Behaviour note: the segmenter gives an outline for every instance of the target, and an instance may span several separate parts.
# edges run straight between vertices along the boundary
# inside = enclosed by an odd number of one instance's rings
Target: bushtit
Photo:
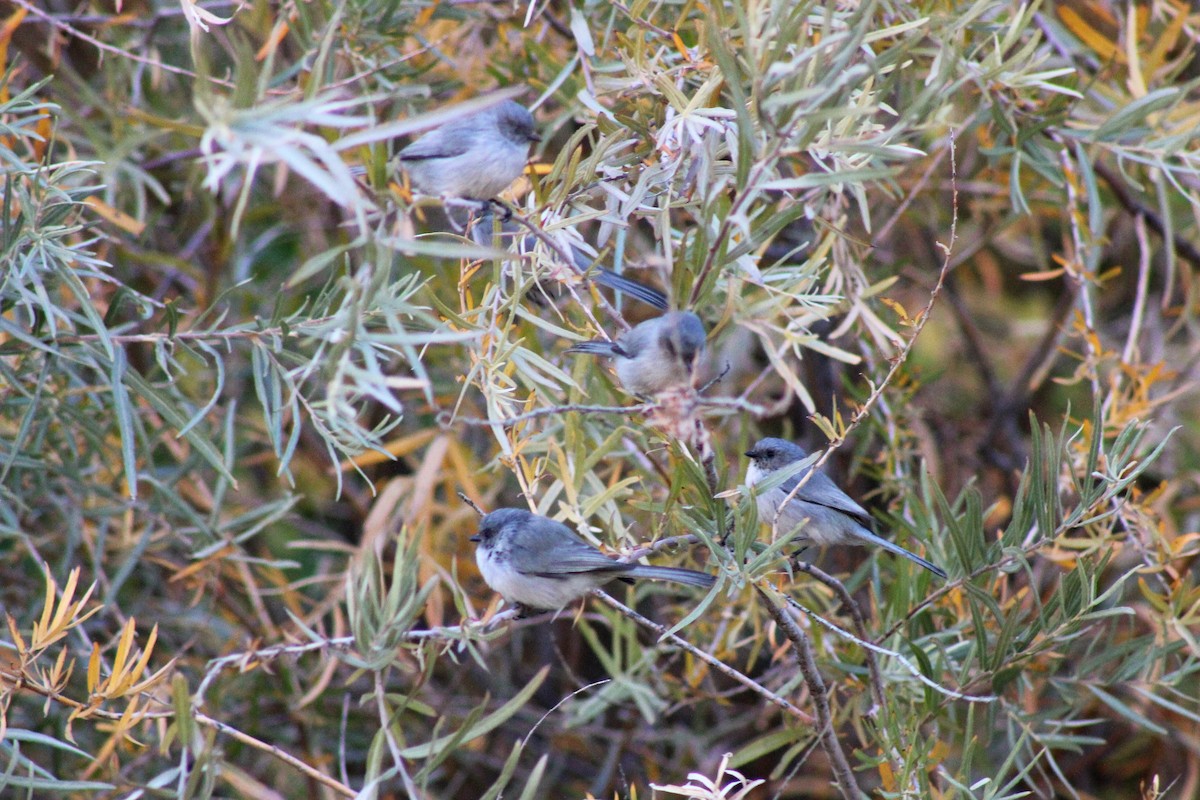
[[[553,610],[564,607],[594,589],[615,579],[631,582],[632,577],[676,582],[706,588],[713,585],[715,578],[709,574],[681,568],[647,566],[613,560],[579,537],[563,523],[519,509],[504,507],[483,517],[478,533],[470,539],[478,544],[476,555],[477,564],[486,583],[509,602],[530,608]]]
[[[789,532],[800,525],[796,540],[822,545],[877,545],[895,554],[904,556],[943,578],[947,577],[946,572],[928,561],[877,535],[870,529],[872,521],[868,513],[821,471],[817,471],[781,511],[780,506],[802,478],[812,472],[810,467],[784,481],[781,485],[757,495],[757,507],[760,520]],[[746,474],[746,485],[752,487],[774,473],[806,458],[807,454],[801,447],[779,438],[763,438],[744,454],[751,459]]]
[[[656,289],[602,267],[592,268],[592,260],[582,249],[572,246],[563,246],[571,255],[571,266],[581,274],[585,274],[598,284],[621,292],[661,310],[666,310],[669,304],[666,296]],[[520,250],[527,253],[535,246],[536,238],[531,234],[522,235],[516,223],[510,220],[502,221],[499,232],[495,230],[494,215],[489,209],[480,214],[477,222],[471,229],[471,238],[483,247],[492,245],[494,237],[499,237],[503,243],[520,237]]]
[[[636,396],[651,396],[675,387],[692,385],[696,371],[705,353],[706,332],[700,319],[693,312],[670,312],[659,317],[647,320],[637,325],[614,341],[596,340],[580,343],[568,348],[567,353],[583,353],[606,356],[614,359],[617,376],[624,388]]]
[[[540,141],[531,112],[515,101],[508,100],[445,124],[425,134],[401,150],[398,157],[409,174],[412,185],[424,194],[481,200],[489,200],[504,190],[524,171],[531,142]]]

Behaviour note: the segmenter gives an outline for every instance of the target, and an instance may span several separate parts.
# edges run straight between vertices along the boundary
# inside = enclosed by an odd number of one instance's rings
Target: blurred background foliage
[[[7,616],[0,667],[4,796],[155,797],[1020,797],[1194,797],[1200,794],[1197,544],[1200,509],[1197,302],[1200,256],[1199,13],[1180,1],[1017,3],[590,0],[521,4],[460,0],[315,0],[310,3],[2,0],[0,146],[5,176],[0,259],[0,598]],[[457,490],[487,508],[525,505],[560,519],[617,554],[654,546],[653,559],[720,573],[711,596],[659,585],[622,586],[616,597],[663,628],[597,599],[556,616],[478,626],[499,605],[473,565],[474,514]],[[544,136],[510,198],[538,236],[515,244],[464,229],[465,216],[410,197],[389,159],[403,142],[466,100],[520,86]],[[742,483],[747,446],[764,434],[834,449],[828,467],[895,539],[948,569],[944,585],[907,562],[869,551],[808,553],[860,606],[873,651],[846,637],[856,621],[835,585],[792,570],[764,541]],[[651,310],[583,283],[559,256],[569,246],[665,291],[709,326],[714,388],[643,414],[582,411],[631,405],[602,364],[561,354],[570,343],[644,319]],[[826,697],[834,736],[821,747],[817,691]],[[824,691],[796,667],[806,641]]]

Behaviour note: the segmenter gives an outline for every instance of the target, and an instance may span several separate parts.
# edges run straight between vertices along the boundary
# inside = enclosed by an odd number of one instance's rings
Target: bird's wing
[[[647,347],[651,345],[659,334],[662,326],[655,324],[647,324],[657,322],[659,318],[641,323],[623,334],[618,338],[616,343],[628,358],[635,358]]]
[[[623,356],[627,357],[627,353],[618,343],[605,340],[594,340],[575,344],[567,349],[565,353],[583,353],[606,356]]]
[[[609,558],[593,546],[576,537],[574,533],[564,527],[552,535],[541,532],[529,537],[514,549],[527,551],[514,560],[518,562],[529,563],[529,558],[543,561],[553,567],[542,571],[529,571],[525,573],[543,577],[561,577],[565,574],[605,571],[626,571],[632,567]],[[561,535],[564,530],[568,532],[569,536]]]
[[[473,141],[472,137],[462,135],[454,137],[454,142],[447,141],[449,137],[444,136],[442,130],[435,130],[404,147],[399,153],[399,158],[404,161],[426,160],[436,158],[449,158],[461,155],[470,149]]]
[[[798,500],[815,505],[823,506],[847,515],[865,527],[871,529],[873,522],[867,511],[842,490],[823,472],[818,471],[801,489],[796,496]],[[789,495],[807,472],[807,470],[787,480],[781,485],[780,490]]]

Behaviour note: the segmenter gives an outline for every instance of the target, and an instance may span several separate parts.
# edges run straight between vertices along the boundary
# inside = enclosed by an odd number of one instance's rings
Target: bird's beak
[[[481,541],[481,537],[478,533],[470,537],[469,536],[469,541],[477,543]]]
[[[743,454],[747,457],[753,459],[757,457],[757,451],[752,449],[752,450],[747,451]]]

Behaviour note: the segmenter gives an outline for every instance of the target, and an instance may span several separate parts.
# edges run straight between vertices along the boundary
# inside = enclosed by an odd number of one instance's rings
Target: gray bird
[[[425,134],[401,150],[399,158],[415,188],[425,194],[488,201],[507,188],[524,170],[531,143],[542,140],[535,130],[535,122],[529,111],[515,101],[508,100],[447,123]]]
[[[812,471],[810,467],[784,481],[782,485],[757,495],[757,504],[759,520],[776,526],[783,531],[790,531],[799,527],[796,540],[821,545],[876,545],[911,560],[943,578],[947,577],[946,572],[932,563],[877,535],[871,530],[872,520],[866,511],[842,490],[823,471],[817,471],[791,500],[780,510],[781,505],[801,480]],[[806,458],[808,454],[800,447],[788,441],[776,438],[763,438],[744,454],[751,459],[746,474],[746,485],[752,487],[774,473]]]
[[[565,525],[557,521],[516,508],[503,508],[492,512],[482,519],[478,533],[470,538],[477,543],[476,558],[481,574],[488,585],[508,601],[529,608],[555,610],[565,606],[596,588],[615,579],[632,582],[633,577],[669,581],[706,588],[711,587],[716,579],[710,574],[681,568],[649,566],[613,560],[579,537]]]
[[[585,353],[613,358],[618,379],[626,390],[637,396],[651,396],[672,388],[692,385],[706,350],[706,334],[703,324],[697,315],[691,312],[670,312],[659,317],[647,320],[637,325],[614,341],[596,340],[580,343],[567,349],[566,353]]]

